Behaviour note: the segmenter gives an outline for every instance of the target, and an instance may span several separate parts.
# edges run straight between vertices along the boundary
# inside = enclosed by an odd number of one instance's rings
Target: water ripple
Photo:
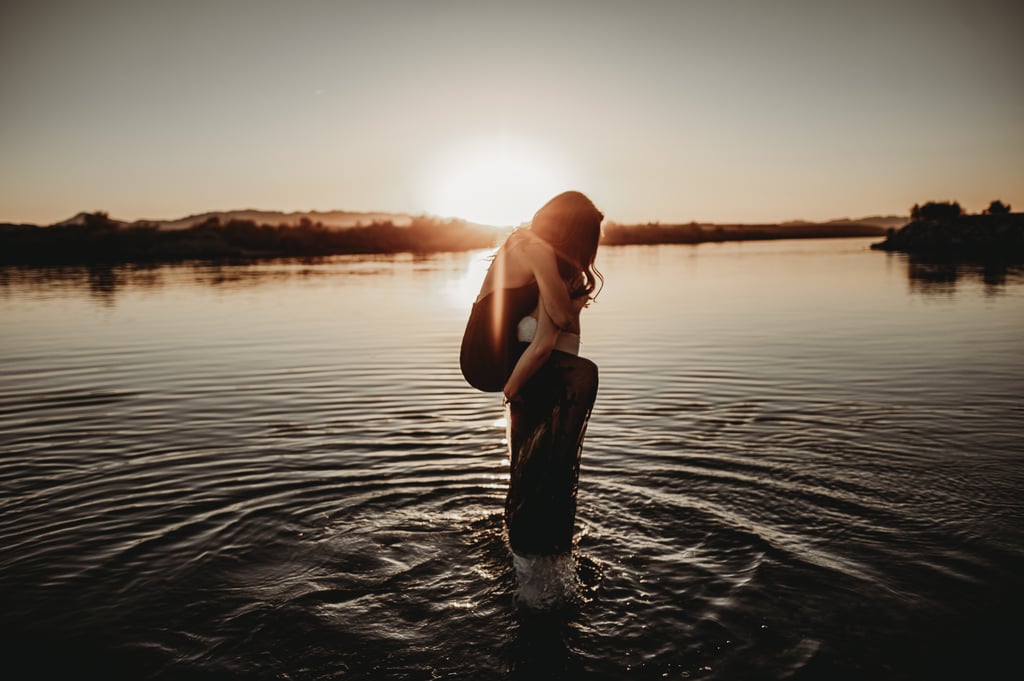
[[[556,566],[517,565],[507,547],[501,516],[509,471],[499,396],[474,393],[460,379],[456,353],[465,310],[433,295],[461,277],[471,255],[364,263],[354,260],[232,268],[170,268],[153,273],[123,273],[125,288],[99,306],[66,282],[5,278],[5,347],[0,359],[0,584],[10,659],[25,659],[46,644],[64,653],[55,671],[107,669],[124,678],[836,678],[928,678],[998,650],[1008,631],[994,624],[1024,604],[1024,455],[1020,429],[1024,372],[1017,349],[1024,289],[1014,278],[997,299],[981,291],[922,305],[884,258],[836,243],[794,249],[765,243],[733,255],[665,247],[654,270],[643,248],[602,253],[609,285],[585,320],[585,349],[601,368],[601,386],[582,459],[575,553]],[[526,606],[561,586],[558,609],[535,613]],[[680,288],[651,303],[637,291],[667,291],[656,282],[675,276]],[[817,289],[779,272],[816,271]],[[543,574],[535,600],[523,585]]]

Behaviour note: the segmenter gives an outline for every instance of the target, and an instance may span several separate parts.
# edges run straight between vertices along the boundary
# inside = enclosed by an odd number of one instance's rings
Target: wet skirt
[[[505,519],[512,549],[519,555],[554,555],[569,552],[572,547],[582,444],[598,387],[598,368],[588,359],[555,350],[537,374],[529,380],[521,393],[522,399],[509,404],[507,413],[510,462],[510,481],[505,508]]]

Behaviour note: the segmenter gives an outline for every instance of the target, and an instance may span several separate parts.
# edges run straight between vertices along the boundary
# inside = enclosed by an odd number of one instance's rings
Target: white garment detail
[[[558,334],[555,345],[555,349],[570,354],[575,355],[579,355],[580,339],[580,334],[562,331]],[[536,334],[537,326],[537,318],[527,315],[520,320],[517,327],[517,339],[521,342],[531,343]]]

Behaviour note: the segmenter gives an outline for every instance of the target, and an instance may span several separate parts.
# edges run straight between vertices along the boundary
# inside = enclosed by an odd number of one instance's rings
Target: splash
[[[578,593],[579,581],[574,560],[570,552],[556,555],[520,555],[513,552],[513,564],[517,580],[516,601],[519,606],[527,609],[540,611],[557,610],[575,601]]]

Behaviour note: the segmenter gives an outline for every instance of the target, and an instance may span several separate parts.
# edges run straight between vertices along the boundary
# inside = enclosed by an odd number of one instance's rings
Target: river
[[[500,396],[475,392],[458,374],[458,341],[487,263],[487,252],[141,267],[0,270],[0,616],[7,667],[49,676],[148,679],[892,679],[993,678],[1001,663],[1015,664],[1024,592],[1024,284],[1022,268],[931,264],[869,250],[870,238],[602,248],[597,261],[608,283],[583,317],[581,353],[598,363],[601,383],[582,455],[575,549],[569,563],[575,594],[559,607],[538,610],[523,602],[501,520],[508,470]]]

